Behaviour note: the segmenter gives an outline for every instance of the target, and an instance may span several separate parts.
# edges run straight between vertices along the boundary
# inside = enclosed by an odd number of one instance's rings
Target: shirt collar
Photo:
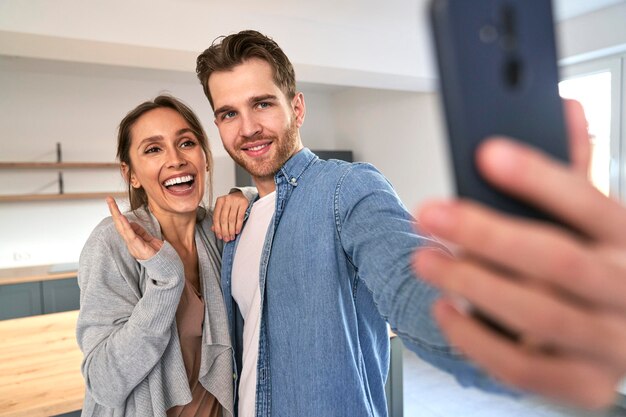
[[[289,159],[277,173],[275,177],[277,183],[284,179],[288,183],[296,187],[300,177],[307,168],[314,160],[319,158],[307,148],[303,148]]]

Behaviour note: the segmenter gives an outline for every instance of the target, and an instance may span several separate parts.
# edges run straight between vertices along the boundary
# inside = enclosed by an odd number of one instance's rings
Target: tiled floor
[[[452,376],[433,367],[422,361],[409,351],[405,350],[403,356],[404,417],[626,417],[626,410],[620,408],[604,413],[593,413],[570,409],[549,404],[537,399],[523,399],[519,400],[487,393],[471,388],[464,388],[457,384]]]

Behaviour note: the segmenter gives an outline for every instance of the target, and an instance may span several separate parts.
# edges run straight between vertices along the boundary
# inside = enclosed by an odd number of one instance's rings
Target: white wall
[[[250,2],[247,16],[236,25],[234,17],[224,11],[225,21],[220,23],[216,12],[207,18],[219,30],[253,25],[271,30],[296,63],[299,79],[319,84],[303,84],[308,112],[301,134],[307,147],[319,149],[353,149],[356,159],[373,163],[388,177],[410,210],[425,199],[450,194],[451,182],[438,102],[435,94],[360,88],[319,87],[329,73],[347,85],[357,85],[352,75],[392,74],[391,79],[413,74],[429,77],[428,65],[417,68],[422,56],[429,62],[428,53],[412,42],[423,35],[414,23],[421,18],[411,14],[424,3],[403,1],[393,10],[382,8],[374,20],[372,13],[364,13],[356,2],[341,4],[321,3],[315,13],[304,5],[294,21],[282,14],[278,2],[271,3],[277,8],[260,10]],[[205,99],[192,71],[177,71],[15,58],[0,54],[0,160],[54,160],[55,142],[63,143],[64,160],[110,161],[114,159],[115,128],[124,113],[141,101],[166,90],[183,99],[200,115],[210,137],[215,157],[215,189],[218,196],[234,184],[234,166],[222,148]],[[196,2],[184,3],[198,11],[187,24],[165,25],[178,12],[162,7],[147,8],[143,23],[131,29],[128,14],[111,26],[100,27],[105,11],[81,6],[74,0],[60,1],[70,8],[34,0],[27,8],[21,0],[0,1],[0,30],[93,39],[105,42],[126,41],[131,44],[153,46],[156,38],[159,48],[200,48],[206,46],[206,38],[187,43],[194,34],[212,32],[199,24],[204,6]],[[108,213],[101,201],[74,201],[70,202],[0,203],[0,268],[27,265],[76,261],[84,241],[95,224]],[[562,56],[569,57],[625,44],[626,3],[560,23]],[[0,193],[55,191],[54,172],[0,172]],[[115,170],[109,171],[67,173],[66,191],[106,191],[124,187]],[[142,35],[141,30],[152,19],[150,36]],[[147,3],[135,2],[129,7],[140,8]],[[164,29],[158,37],[155,28]],[[159,0],[161,6],[171,1]],[[354,21],[347,18],[356,13]]]
[[[557,25],[557,34],[559,41],[560,56],[565,63],[576,62],[601,56],[626,51],[626,6],[626,2],[621,2],[612,6],[566,20]]]
[[[299,85],[298,89],[304,93],[306,109],[305,121],[300,130],[302,139],[305,146],[313,149],[324,150],[332,150],[337,149],[336,136],[337,138],[335,107],[333,101],[332,90],[327,90],[308,85]]]
[[[55,142],[62,143],[64,161],[115,161],[116,125],[133,106],[166,90],[180,97],[201,114],[204,125],[209,127],[208,106],[199,87],[194,82],[174,82],[141,79],[140,74],[128,73],[122,78],[96,67],[18,60],[0,57],[0,137],[2,161],[55,161]],[[86,238],[95,225],[107,212],[104,201],[80,200],[76,201],[55,201],[0,204],[0,267],[75,261]],[[0,171],[0,193],[5,194],[40,192],[56,192],[56,171]],[[124,190],[123,182],[116,170],[81,171],[65,172],[65,192]],[[219,141],[211,140],[216,157],[216,188],[222,192],[233,184],[234,166],[221,147]],[[218,136],[213,133],[210,138],[214,139]]]
[[[372,163],[388,178],[407,207],[413,211],[418,204],[426,199],[449,195],[451,190],[451,180],[445,139],[437,95],[430,93],[419,93],[361,89],[357,89],[334,95],[334,102],[337,118],[337,143],[339,148],[354,149],[355,159]]]
[[[111,0],[104,2],[77,0],[2,0],[0,4],[0,52],[19,56],[44,57],[92,62],[119,61],[119,53],[124,54],[128,65],[141,65],[142,57],[127,55],[129,46],[140,47],[148,54],[157,50],[162,59],[151,59],[149,65],[161,65],[167,69],[180,69],[180,59],[185,61],[184,68],[192,68],[196,54],[203,50],[218,36],[246,29],[257,29],[275,38],[301,72],[301,80],[325,84],[357,85],[372,83],[376,85],[395,85],[399,88],[419,88],[432,85],[433,69],[425,13],[426,0],[397,0],[387,3],[376,0],[319,0],[315,2],[274,0],[260,2],[253,0],[210,1],[138,0]],[[101,56],[92,56],[87,48],[77,53],[73,49],[81,46],[71,42],[72,48],[59,48],[43,39],[84,41],[101,50]],[[15,34],[39,35],[39,40],[22,45]]]
[[[234,165],[222,147],[208,103],[193,73],[122,69],[113,67],[0,57],[0,161],[55,161],[56,142],[62,143],[63,161],[90,161],[111,162],[115,160],[116,129],[121,118],[134,106],[165,91],[179,97],[194,109],[201,119],[209,136],[215,162],[214,181],[214,195],[225,194],[234,184]],[[93,228],[108,213],[104,201],[90,200],[15,203],[0,203],[0,268],[53,263],[75,262],[86,239]],[[333,148],[334,140],[333,119],[329,94],[313,91],[306,94],[309,111],[303,134],[311,138],[311,147]],[[0,172],[0,194],[54,193],[58,190],[55,171],[4,171]],[[65,171],[65,192],[96,191],[124,191],[125,187],[117,170]]]
[[[103,66],[0,57],[0,156],[0,161],[55,161],[55,142],[62,143],[64,161],[113,161],[115,157],[115,138],[117,125],[126,112],[141,101],[167,91],[183,99],[198,113],[210,138],[216,165],[214,186],[216,195],[226,192],[234,183],[234,166],[222,147],[205,98],[193,74],[109,67]],[[306,146],[316,149],[352,149],[357,159],[374,163],[392,182],[407,205],[411,207],[427,196],[444,194],[447,189],[447,176],[442,154],[437,104],[434,95],[363,89],[333,89],[302,84],[308,113],[301,133]],[[108,213],[102,200],[0,203],[0,268],[51,263],[75,262],[90,231]],[[56,172],[38,171],[0,171],[0,194],[56,192]],[[116,170],[81,171],[69,171],[64,174],[66,192],[124,190],[124,184]]]

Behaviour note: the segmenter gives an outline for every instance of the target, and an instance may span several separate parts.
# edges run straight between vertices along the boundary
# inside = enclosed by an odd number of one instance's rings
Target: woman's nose
[[[168,166],[169,166],[173,168],[178,168],[185,165],[186,164],[186,160],[185,159],[180,151],[176,149],[169,152],[168,162],[167,160]]]

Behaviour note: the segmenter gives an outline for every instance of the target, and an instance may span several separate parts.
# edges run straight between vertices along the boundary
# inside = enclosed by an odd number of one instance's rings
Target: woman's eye
[[[191,147],[196,145],[196,142],[192,140],[186,140],[182,142],[180,146],[183,147]]]
[[[152,146],[145,149],[144,153],[146,153],[146,154],[158,152],[161,149],[156,146]]]

